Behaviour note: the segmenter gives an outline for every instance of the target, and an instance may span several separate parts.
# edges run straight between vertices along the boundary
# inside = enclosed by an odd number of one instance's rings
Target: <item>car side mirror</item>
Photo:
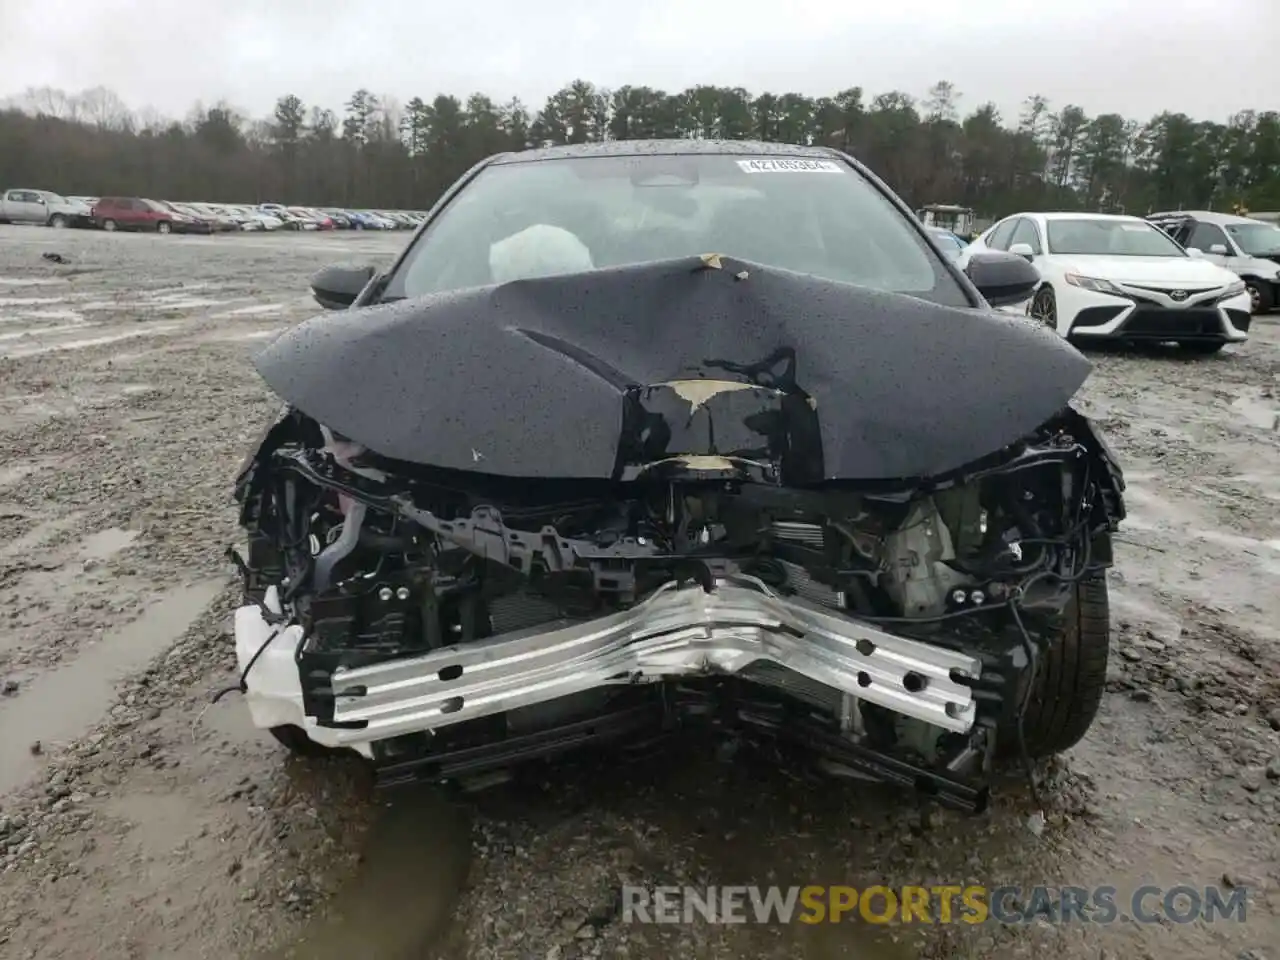
[[[987,302],[994,307],[1019,303],[1029,298],[1041,281],[1039,271],[1023,257],[1012,253],[991,251],[972,254],[965,273]]]
[[[1033,258],[1035,254],[1031,245],[1024,242],[1013,243],[1009,248],[1008,252],[1013,255],[1021,257],[1029,261]]]
[[[1223,244],[1212,244],[1209,249],[1209,253],[1216,255],[1222,255],[1224,256],[1228,254],[1228,248]]]
[[[337,310],[348,309],[376,273],[374,266],[333,265],[322,269],[313,275],[310,284],[314,298],[325,309]]]
[[[1204,254],[1199,248],[1190,247],[1186,249],[1187,254],[1192,258],[1199,259],[1203,258]]]

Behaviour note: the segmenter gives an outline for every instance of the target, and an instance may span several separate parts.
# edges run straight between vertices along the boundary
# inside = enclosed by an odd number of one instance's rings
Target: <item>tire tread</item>
[[[1074,601],[1068,606],[1062,631],[1056,641],[1046,652],[1024,719],[1024,730],[1028,751],[1034,757],[1042,757],[1068,750],[1083,738],[1096,717],[1105,688],[1110,639],[1110,619],[1109,598],[1105,573],[1099,572],[1087,576],[1076,584]]]

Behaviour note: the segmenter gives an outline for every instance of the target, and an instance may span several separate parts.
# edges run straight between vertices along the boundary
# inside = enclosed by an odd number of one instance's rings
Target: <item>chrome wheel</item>
[[[1262,296],[1260,288],[1254,284],[1248,284],[1247,289],[1251,303],[1251,310],[1254,314],[1261,312],[1262,300]]]

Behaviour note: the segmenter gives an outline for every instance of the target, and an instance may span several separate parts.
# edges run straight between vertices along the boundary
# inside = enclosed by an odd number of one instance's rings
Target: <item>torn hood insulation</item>
[[[1065,405],[1089,375],[1089,361],[1049,330],[1016,317],[951,307],[712,255],[473,288],[351,311],[328,312],[283,334],[255,358],[256,367],[272,391],[302,412],[384,457],[508,477],[630,479],[661,462],[713,468],[727,457],[766,464],[783,483],[802,484],[831,479],[888,480],[939,476],[990,454],[1035,430]]]

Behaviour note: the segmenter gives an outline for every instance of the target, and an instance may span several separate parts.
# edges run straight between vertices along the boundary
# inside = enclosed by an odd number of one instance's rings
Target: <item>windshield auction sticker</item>
[[[812,159],[786,158],[760,158],[735,161],[744,172],[751,173],[842,173],[840,165],[835,161]]]

